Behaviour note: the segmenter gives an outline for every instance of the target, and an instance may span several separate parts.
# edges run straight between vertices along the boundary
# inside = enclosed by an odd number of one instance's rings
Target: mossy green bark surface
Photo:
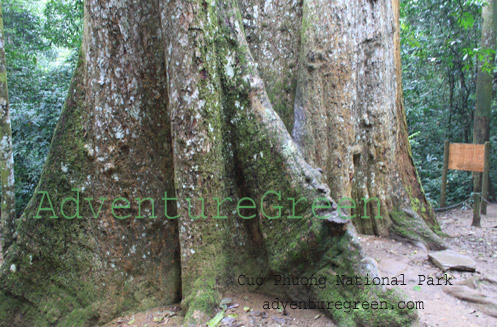
[[[255,199],[260,200],[268,189],[281,193],[284,198],[306,196],[311,202],[300,204],[293,213],[284,209],[280,219],[266,219],[259,212],[258,227],[267,262],[267,270],[259,272],[259,276],[267,276],[271,274],[288,274],[295,277],[304,276],[322,276],[332,280],[338,274],[352,276],[378,273],[373,268],[361,262],[364,257],[349,222],[338,217],[333,207],[319,212],[328,219],[317,219],[313,214],[310,203],[317,198],[325,198],[332,202],[329,189],[318,171],[307,164],[292,140],[283,122],[275,112],[246,41],[237,4],[230,0],[216,8],[216,15],[212,14],[208,17],[218,17],[213,46],[219,59],[216,72],[220,76],[222,107],[227,118],[238,173],[243,175],[243,192]],[[287,294],[292,298],[299,299],[309,296],[316,300],[328,301],[353,300],[359,301],[384,300],[393,306],[402,297],[378,288],[366,288],[357,287],[347,288],[331,286],[325,290],[314,291],[307,289]],[[365,310],[345,314],[342,310],[331,310],[327,312],[340,326],[408,326],[417,315],[413,311],[391,310],[373,313]],[[191,292],[184,302],[188,309],[187,317],[199,317],[198,312],[204,310],[206,315],[213,313],[212,309],[219,297],[215,291],[220,287],[212,279],[200,277],[190,288]],[[278,215],[277,210],[268,205],[263,208],[266,215]],[[292,214],[302,219],[287,219]],[[203,25],[216,25],[209,21]]]

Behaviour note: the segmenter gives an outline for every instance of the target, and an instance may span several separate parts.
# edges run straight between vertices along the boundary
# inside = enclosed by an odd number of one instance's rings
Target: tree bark
[[[167,113],[167,81],[165,73],[165,56],[157,4],[151,1],[93,1],[85,2],[84,42],[65,106],[56,128],[47,160],[36,191],[46,191],[49,195],[59,219],[50,219],[51,213],[42,212],[43,219],[34,219],[41,203],[41,195],[35,193],[18,223],[18,238],[6,254],[2,268],[1,289],[7,293],[9,300],[0,299],[1,326],[48,325],[71,326],[95,325],[97,321],[108,321],[120,313],[131,309],[143,310],[161,303],[173,303],[180,299],[180,266],[177,222],[165,219],[145,219],[121,220],[113,218],[109,201],[102,206],[100,218],[95,220],[89,206],[82,206],[80,215],[85,219],[64,220],[60,207],[65,198],[78,196],[71,189],[80,189],[81,203],[87,202],[83,197],[93,197],[94,212],[98,212],[103,198],[125,197],[129,199],[150,197],[159,201],[165,192],[174,193],[170,127],[170,119]],[[157,206],[155,213],[158,217],[164,217],[164,206]],[[75,209],[66,203],[65,213],[71,215]],[[170,216],[175,216],[176,208],[170,205]],[[150,207],[145,207],[145,214],[150,215]],[[134,206],[133,215],[138,214]]]
[[[1,193],[0,228],[0,232],[2,252],[5,253],[12,243],[14,238],[15,230],[15,220],[16,216],[15,207],[14,161],[13,160],[12,138],[8,96],[7,77],[7,71],[5,53],[5,45],[3,25],[3,17],[1,5],[0,6],[0,159]]]
[[[494,51],[492,55],[487,58],[488,64],[487,69],[484,70],[483,63],[479,62],[476,86],[476,104],[474,116],[473,143],[478,144],[483,144],[490,140],[490,119],[493,91],[492,67],[494,66],[495,56],[495,51],[497,48],[497,4],[495,0],[489,0],[486,5],[482,7],[482,23],[481,46],[484,49],[489,49]],[[482,191],[482,173],[473,173],[473,180],[474,192],[479,193]],[[487,199],[483,199],[481,204],[482,213],[486,214]]]
[[[18,238],[8,251],[0,277],[0,326],[45,325],[88,325],[104,322],[122,312],[183,301],[186,325],[199,325],[211,316],[224,290],[240,275],[269,278],[277,274],[324,277],[331,281],[337,275],[378,276],[374,262],[364,256],[351,221],[340,216],[334,198],[351,194],[354,198],[378,196],[384,222],[369,223],[373,231],[385,236],[387,231],[440,248],[444,245],[426,224],[437,225],[422,193],[409,152],[401,89],[397,21],[392,5],[366,1],[322,3],[316,0],[299,2],[237,1],[139,1],[90,0],[85,2],[85,22],[82,52],[66,104],[55,133],[47,163],[37,189],[50,195],[58,216],[76,211],[75,205],[59,210],[66,196],[78,197],[74,189],[81,188],[81,198],[93,197],[95,212],[104,197],[111,199],[118,197],[165,199],[162,206],[148,206],[140,213],[135,203],[117,212],[121,216],[146,214],[147,219],[115,219],[109,201],[103,204],[98,220],[87,206],[81,208],[81,219],[50,219],[51,212],[43,212],[43,219],[34,219],[42,196],[39,192],[30,202],[19,223]],[[323,289],[302,287],[285,289],[291,299],[328,301],[382,299],[394,303],[400,295],[374,287],[329,287]],[[345,326],[404,326],[415,318],[415,312],[398,310],[346,312],[334,309],[325,312]],[[373,6],[378,6],[378,21],[367,22],[365,30],[381,22],[386,32],[375,41],[383,51],[357,50],[356,33]],[[326,79],[349,77],[363,70],[364,87],[348,90],[344,85],[334,92]],[[333,158],[332,146],[349,160],[340,168],[324,167],[325,179],[319,169],[322,158]],[[325,113],[328,119],[306,120],[307,108]],[[321,74],[319,63],[325,59],[340,69]],[[288,198],[308,198],[293,207],[277,208]],[[341,41],[348,51],[346,56],[328,56]],[[346,116],[345,107],[355,108],[342,127],[332,116]],[[331,90],[334,101],[350,101],[344,108],[326,104]],[[320,147],[320,137],[341,141]],[[337,185],[346,179],[342,175],[354,179],[343,189]],[[316,211],[312,204],[317,199],[323,205]],[[253,209],[247,197],[261,204]],[[377,208],[372,205],[366,209],[373,216]],[[355,145],[355,134],[366,139]],[[374,94],[356,104],[359,96]],[[320,54],[315,48],[318,44],[326,48]],[[312,134],[311,122],[315,124],[317,134]],[[365,116],[369,122],[353,120]],[[232,198],[220,206],[218,200]],[[293,128],[297,145],[289,132]],[[381,56],[390,63],[381,65]],[[245,209],[236,205],[243,200]],[[344,132],[344,140],[335,134]],[[344,26],[330,31],[330,26]]]
[[[316,1],[304,1],[301,49],[295,107],[295,119],[293,135],[308,160],[324,171],[335,199],[352,198],[359,208],[352,210],[355,225],[361,233],[383,235],[401,232],[403,237],[410,237],[397,228],[401,222],[403,214],[397,214],[407,210],[421,217],[432,227],[438,229],[431,206],[426,199],[413,163],[408,141],[402,93],[399,30],[399,1],[388,2],[362,1],[335,1],[331,3]],[[379,198],[379,203],[369,202],[364,213],[361,205],[371,198]],[[437,243],[436,237],[426,236],[425,242]],[[362,219],[366,217],[382,216],[384,219]],[[419,224],[425,224],[418,219]]]

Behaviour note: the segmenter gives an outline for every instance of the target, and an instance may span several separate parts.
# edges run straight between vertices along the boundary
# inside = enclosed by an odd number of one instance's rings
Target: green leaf
[[[214,327],[218,325],[224,317],[224,310],[219,312],[218,312],[215,317],[211,319],[207,324],[208,327]]]

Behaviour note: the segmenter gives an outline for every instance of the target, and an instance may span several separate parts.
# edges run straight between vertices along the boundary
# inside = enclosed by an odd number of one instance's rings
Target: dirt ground
[[[377,261],[382,276],[393,277],[405,276],[406,286],[399,286],[412,301],[422,301],[424,308],[419,310],[419,327],[493,327],[497,326],[497,319],[478,311],[468,303],[457,299],[445,293],[442,285],[418,285],[420,275],[436,277],[443,276],[442,271],[429,262],[426,249],[415,245],[369,236],[360,236],[360,240],[366,253]],[[443,231],[447,236],[446,241],[452,250],[471,257],[477,262],[477,271],[473,273],[452,271],[448,272],[454,284],[469,277],[480,274],[497,278],[497,204],[489,206],[487,216],[482,216],[481,228],[471,227],[472,209],[459,209],[437,215]],[[305,326],[328,327],[335,326],[332,321],[317,310],[263,309],[264,301],[273,301],[275,297],[257,293],[236,293],[232,291],[226,293],[224,297],[232,299],[218,326],[267,326],[271,327],[282,326]],[[183,314],[178,304],[116,318],[105,327],[143,327],[164,326],[177,327],[181,326]]]
[[[424,309],[418,310],[419,318],[418,326],[423,327],[497,327],[497,319],[480,312],[467,303],[444,293],[442,285],[418,285],[420,275],[436,277],[443,277],[442,271],[429,262],[426,248],[371,236],[359,236],[366,253],[377,261],[382,276],[389,277],[404,275],[407,286],[399,286],[412,301],[423,301]],[[481,274],[497,277],[497,204],[489,206],[487,216],[482,216],[482,228],[471,227],[472,217],[472,209],[459,209],[437,215],[443,231],[447,235],[446,242],[452,250],[469,256],[477,262],[477,271],[473,273],[452,271],[448,272],[454,284],[471,276]],[[265,310],[261,308],[264,301],[272,301],[275,297],[256,293],[228,293],[224,295],[232,299],[231,308],[227,310],[218,326],[312,326],[320,327],[335,326],[332,321],[315,310]],[[162,326],[181,326],[181,311],[174,312],[172,317],[167,317],[158,322],[160,317],[169,316],[168,311],[180,310],[173,306],[119,318],[110,323],[107,327],[139,326],[143,327]]]
[[[442,286],[425,286],[417,287],[419,274],[437,276],[443,276],[442,272],[428,261],[427,253],[425,249],[389,240],[362,236],[361,241],[367,254],[376,259],[383,276],[394,276],[400,274],[405,274],[408,286],[399,286],[415,301],[424,301],[424,310],[418,310],[421,326],[476,327],[497,327],[497,319],[480,312],[467,303],[459,300],[445,293]],[[452,283],[454,284],[471,276],[481,274],[488,276],[497,277],[497,205],[488,206],[487,215],[482,217],[481,228],[471,227],[473,213],[471,209],[465,210],[461,209],[439,214],[438,219],[443,232],[447,234],[446,241],[450,248],[455,251],[473,258],[477,264],[476,273],[450,271],[448,272],[453,278]]]

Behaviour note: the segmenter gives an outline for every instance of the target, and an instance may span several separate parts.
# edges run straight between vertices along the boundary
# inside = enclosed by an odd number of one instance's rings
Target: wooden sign
[[[448,169],[479,172],[484,172],[484,166],[485,146],[482,144],[467,144],[451,143],[449,146],[449,156]]]
[[[477,172],[482,172],[483,174],[482,178],[481,195],[485,201],[484,200],[481,208],[482,213],[486,214],[486,201],[488,193],[488,183],[490,163],[490,145],[489,141],[484,144],[468,144],[450,143],[446,139],[444,146],[444,162],[442,174],[441,196],[440,203],[441,208],[444,208],[446,203],[446,197],[447,177],[449,169],[458,170]],[[475,217],[479,218],[480,209],[478,203],[480,199],[480,193],[475,192],[479,200],[475,202]]]

